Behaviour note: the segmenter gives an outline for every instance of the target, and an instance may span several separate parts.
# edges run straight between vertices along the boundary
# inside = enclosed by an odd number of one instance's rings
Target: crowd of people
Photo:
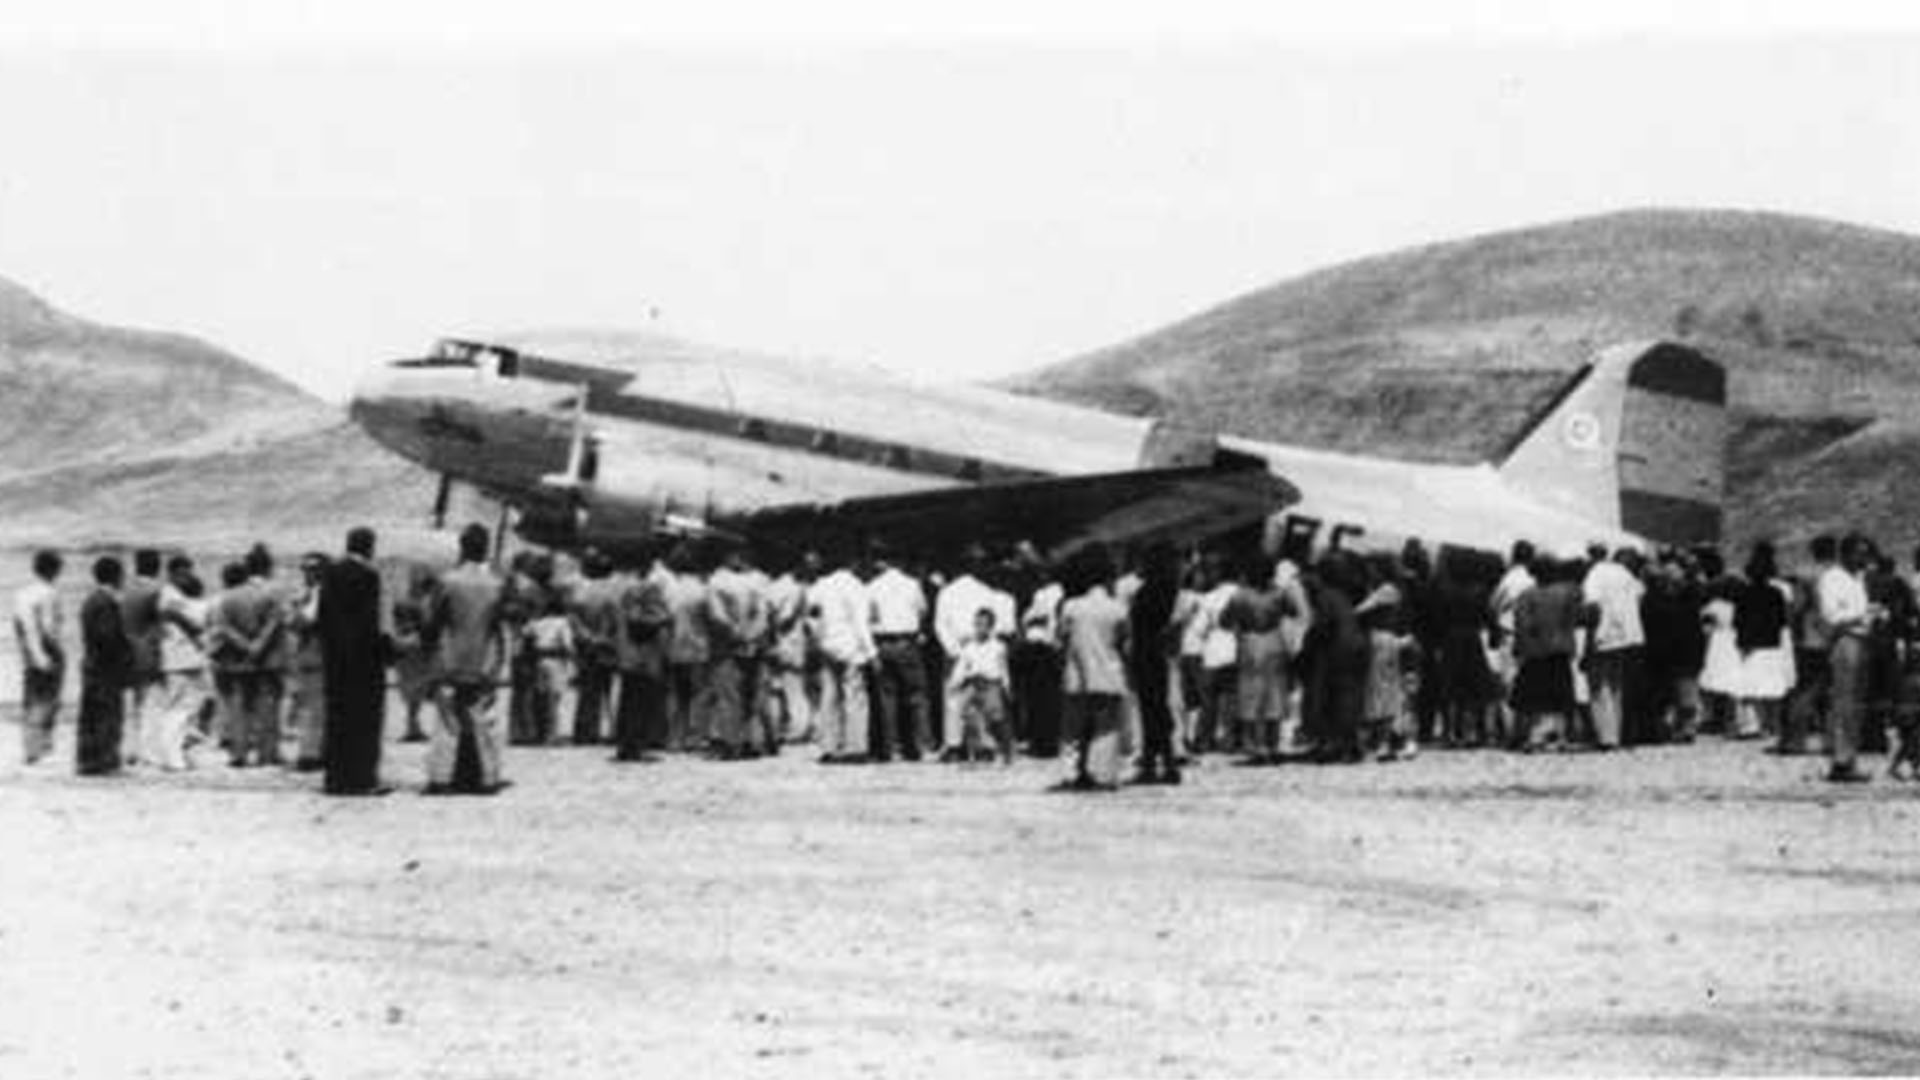
[[[948,566],[920,566],[879,545],[854,558],[773,557],[733,541],[687,544],[628,567],[592,550],[573,560],[527,551],[497,570],[484,527],[461,532],[457,565],[441,572],[401,563],[384,582],[370,529],[351,530],[342,556],[305,555],[297,584],[282,583],[263,544],[204,584],[190,558],[148,550],[94,560],[91,591],[79,606],[78,772],[100,776],[135,766],[182,770],[216,746],[230,766],[324,771],[324,791],[345,796],[386,793],[379,768],[390,688],[404,711],[404,741],[428,741],[425,792],[490,794],[503,789],[502,745],[611,744],[617,762],[686,753],[733,761],[808,748],[827,764],[1067,757],[1063,789],[1108,791],[1122,783],[1179,784],[1183,766],[1204,754],[1238,755],[1259,763],[1392,761],[1435,747],[1490,747],[1526,753],[1692,742],[1700,733],[1761,741],[1780,754],[1827,753],[1833,782],[1865,781],[1859,754],[1891,750],[1893,775],[1920,779],[1920,620],[1914,586],[1863,536],[1816,538],[1801,573],[1784,575],[1771,544],[1756,544],[1736,572],[1713,550],[1542,552],[1520,542],[1505,562],[1410,542],[1395,556],[1332,549],[1317,556],[1154,546],[1119,555],[1094,545],[1055,563],[1025,544],[992,555],[976,545]],[[40,551],[12,613],[22,655],[24,760],[48,755],[68,667],[58,552]]]

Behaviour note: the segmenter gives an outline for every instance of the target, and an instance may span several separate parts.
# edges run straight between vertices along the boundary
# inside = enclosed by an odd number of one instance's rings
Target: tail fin
[[[1726,379],[1724,368],[1697,351],[1678,344],[1661,342],[1612,347],[1573,377],[1552,402],[1517,438],[1498,466],[1502,478],[1519,491],[1543,503],[1664,544],[1718,543],[1721,535],[1724,468]]]

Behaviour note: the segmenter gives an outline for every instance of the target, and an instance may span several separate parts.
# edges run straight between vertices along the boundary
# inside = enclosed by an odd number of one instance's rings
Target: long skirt
[[[1571,657],[1563,655],[1522,659],[1515,680],[1511,704],[1518,713],[1534,716],[1549,714],[1571,715],[1576,705]]]
[[[1705,615],[1710,626],[1704,664],[1699,681],[1701,690],[1706,693],[1737,697],[1742,691],[1742,663],[1733,626],[1733,605],[1725,600],[1716,600],[1706,606]]]
[[[1494,700],[1498,694],[1498,686],[1488,660],[1486,647],[1479,631],[1471,627],[1448,627],[1442,637],[1441,650],[1441,701],[1448,706],[1466,708],[1482,706]]]
[[[1792,689],[1796,680],[1793,649],[1784,642],[1780,647],[1754,650],[1741,657],[1735,696],[1746,699],[1775,701],[1785,698]]]

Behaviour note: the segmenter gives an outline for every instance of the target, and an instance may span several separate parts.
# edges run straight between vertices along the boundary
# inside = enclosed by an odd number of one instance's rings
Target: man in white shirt
[[[1512,711],[1507,703],[1511,696],[1519,665],[1514,652],[1515,607],[1520,596],[1536,587],[1537,583],[1531,569],[1536,556],[1535,547],[1529,542],[1521,539],[1512,546],[1509,566],[1493,590],[1489,603],[1497,637],[1492,654],[1494,674],[1501,682],[1501,711],[1505,722],[1503,727],[1510,736],[1514,729]]]
[[[889,760],[896,755],[912,762],[932,748],[923,628],[927,614],[926,592],[921,582],[898,568],[885,550],[877,547],[871,555],[874,573],[866,585],[869,602],[872,638],[878,653],[874,669],[877,698],[877,744],[871,748],[877,760]]]
[[[24,762],[31,766],[51,750],[66,662],[63,645],[63,616],[55,586],[62,569],[62,560],[56,551],[44,550],[36,553],[33,562],[34,581],[19,590],[15,597],[12,622],[23,660],[22,719]]]
[[[985,563],[985,553],[976,546],[967,552],[958,575],[941,590],[935,602],[934,622],[935,634],[949,669],[960,648],[971,635],[975,616],[983,608],[993,613],[998,633],[1006,634],[1017,624],[1012,596],[986,584],[977,575]],[[962,701],[956,691],[946,693],[943,717],[942,745],[951,752],[959,746]]]
[[[1840,544],[1838,565],[1829,566],[1816,581],[1816,603],[1829,640],[1830,694],[1828,720],[1829,781],[1844,783],[1864,782],[1869,778],[1856,766],[1861,717],[1865,705],[1868,670],[1868,637],[1875,621],[1885,614],[1870,604],[1863,577],[1872,557],[1871,544],[1860,534],[1849,534]]]
[[[869,709],[864,668],[877,656],[870,625],[871,604],[867,585],[843,564],[820,576],[818,555],[807,556],[808,572],[816,575],[807,590],[808,631],[820,666],[821,693],[815,715],[819,730],[823,764],[865,761],[869,754]]]
[[[317,552],[310,552],[301,559],[302,586],[287,604],[286,627],[292,641],[292,661],[288,675],[286,726],[292,728],[299,742],[294,766],[297,771],[319,771],[325,767],[325,728],[327,712],[324,656],[318,623],[320,603],[321,581],[327,572],[329,558]]]
[[[163,677],[146,731],[147,744],[142,756],[164,770],[175,771],[189,767],[185,750],[196,721],[213,695],[206,656],[202,645],[209,604],[195,575],[192,560],[178,555],[168,562],[167,579],[159,594],[159,614],[161,622],[160,664]]]
[[[1223,573],[1217,561],[1205,563],[1210,588],[1202,594],[1195,617],[1201,644],[1202,697],[1200,718],[1194,739],[1196,752],[1238,749],[1233,724],[1236,708],[1238,641],[1234,632],[1222,625],[1221,618],[1237,591],[1237,584]]]
[[[1612,560],[1601,559],[1592,566],[1583,583],[1583,598],[1596,614],[1590,637],[1589,677],[1591,684],[1591,708],[1596,746],[1604,751],[1618,748],[1621,744],[1625,720],[1627,687],[1644,638],[1639,608],[1644,588],[1627,564],[1637,556],[1630,548],[1616,551]]]

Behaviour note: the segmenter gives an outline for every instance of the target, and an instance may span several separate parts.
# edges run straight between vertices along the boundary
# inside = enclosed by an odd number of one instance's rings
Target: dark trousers
[[[669,663],[668,672],[669,703],[668,748],[677,751],[697,748],[706,742],[709,710],[705,661]]]
[[[515,648],[509,668],[510,683],[509,702],[509,741],[515,745],[544,745],[552,734],[551,729],[541,731],[543,718],[535,704],[538,662],[531,649],[522,645]]]
[[[1157,768],[1170,772],[1175,769],[1173,742],[1173,718],[1169,702],[1170,684],[1168,663],[1149,657],[1131,668],[1140,715],[1143,749],[1139,762],[1141,773],[1152,773]]]
[[[1062,699],[1060,650],[1050,644],[1024,641],[1018,643],[1011,658],[1016,720],[1016,737],[1027,743],[1029,753],[1039,757],[1051,758],[1057,756],[1060,748]]]
[[[1232,666],[1207,668],[1203,666],[1201,670],[1202,700],[1198,725],[1195,735],[1196,751],[1205,752],[1237,748],[1236,716],[1237,712],[1237,668]]]
[[[664,748],[667,741],[668,686],[665,678],[650,672],[631,670],[621,673],[615,728],[616,756],[619,760],[640,760],[645,751]]]
[[[576,744],[589,744],[601,742],[605,728],[605,718],[613,703],[613,692],[615,669],[607,664],[583,659],[578,667],[576,704],[571,740]]]
[[[871,751],[875,759],[886,760],[896,755],[912,760],[918,758],[933,745],[930,727],[926,659],[918,643],[909,638],[887,638],[879,644],[879,656],[875,668],[877,686],[874,695],[877,717]]]
[[[1797,682],[1789,696],[1782,716],[1779,748],[1794,753],[1805,752],[1809,734],[1824,730],[1831,685],[1831,672],[1828,650],[1797,647],[1795,654]]]
[[[1835,640],[1829,655],[1831,700],[1828,712],[1828,755],[1837,768],[1852,768],[1860,749],[1861,726],[1867,702],[1870,658],[1866,641],[1859,636],[1847,635]]]
[[[117,675],[83,672],[78,722],[76,756],[77,772],[82,775],[102,775],[117,772],[121,766],[121,741],[123,732],[125,701],[123,679]]]

